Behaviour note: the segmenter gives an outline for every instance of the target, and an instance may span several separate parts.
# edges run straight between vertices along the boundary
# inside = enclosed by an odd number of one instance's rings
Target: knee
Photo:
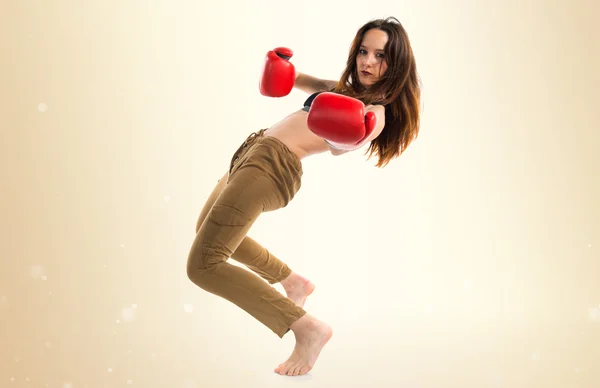
[[[203,253],[202,247],[194,244],[190,251],[188,255],[186,266],[186,272],[189,279],[193,282],[197,284],[199,279],[202,272],[206,270],[206,259]]]
[[[186,271],[187,275],[190,280],[194,281],[194,278],[200,273],[202,269],[190,258],[188,258],[186,267]]]
[[[195,261],[188,260],[187,266],[186,267],[186,271],[188,279],[194,284],[199,287],[205,289],[208,285],[207,281],[209,281],[207,275],[209,271],[210,267],[206,267],[202,265]]]
[[[206,247],[199,247],[191,250],[187,260],[186,271],[188,278],[194,283],[199,285],[202,281],[203,275],[212,270],[220,263],[224,260],[216,254],[211,254],[212,250]]]

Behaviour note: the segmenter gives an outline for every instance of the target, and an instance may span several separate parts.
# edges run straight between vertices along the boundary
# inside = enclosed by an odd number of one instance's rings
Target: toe
[[[279,368],[279,372],[277,372],[281,375],[285,375],[288,374],[289,368],[289,367],[286,363]]]
[[[303,366],[300,370],[299,374],[302,375],[307,374],[310,370],[311,368],[308,366]]]
[[[291,367],[288,373],[288,376],[294,376],[296,375],[295,370],[296,372],[297,368],[295,365]]]

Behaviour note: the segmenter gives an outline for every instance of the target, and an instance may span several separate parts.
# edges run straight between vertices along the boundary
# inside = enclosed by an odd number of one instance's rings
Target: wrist
[[[352,145],[348,145],[344,144],[340,145],[337,145],[325,139],[326,144],[333,150],[335,151],[339,151],[339,153],[344,153],[354,151],[362,147],[363,143]]]
[[[334,145],[329,141],[325,139],[326,140],[324,140],[327,145],[331,148],[335,150],[337,150],[342,151],[343,149],[338,147]]]
[[[301,74],[303,73],[296,71],[296,69],[294,69],[295,73],[294,83],[294,87],[297,87],[299,78],[303,75]]]

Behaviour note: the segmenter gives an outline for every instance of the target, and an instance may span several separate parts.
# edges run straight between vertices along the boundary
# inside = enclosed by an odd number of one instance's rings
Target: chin
[[[360,76],[359,76],[358,80],[361,86],[365,87],[369,87],[372,83],[366,80]]]

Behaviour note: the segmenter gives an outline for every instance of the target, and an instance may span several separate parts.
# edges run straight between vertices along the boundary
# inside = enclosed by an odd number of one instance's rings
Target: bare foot
[[[291,355],[288,360],[278,366],[274,371],[281,375],[295,376],[307,374],[313,367],[322,349],[330,339],[333,332],[331,327],[325,323],[306,313],[302,318],[293,323],[290,327],[296,338],[296,345]]]
[[[307,279],[296,273],[292,272],[288,277],[281,282],[281,283],[285,290],[288,298],[292,300],[298,307],[303,307],[306,301],[306,298],[315,290],[315,285]]]

